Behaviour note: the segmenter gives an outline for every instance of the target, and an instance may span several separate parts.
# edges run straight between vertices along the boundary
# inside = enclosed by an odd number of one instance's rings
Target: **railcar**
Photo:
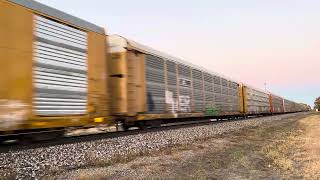
[[[143,45],[120,36],[116,35],[111,35],[108,39],[112,57],[109,63],[110,82],[112,107],[111,108],[111,113],[116,116],[131,117],[135,120],[141,121],[143,120],[160,119],[213,116],[234,115],[241,115],[240,108],[240,83],[236,81],[196,66]]]
[[[203,68],[117,35],[108,36],[103,28],[32,0],[0,0],[0,7],[0,141],[4,136],[37,132],[48,132],[52,130],[62,132],[67,127],[90,127],[101,123],[112,125],[118,121],[122,122],[125,129],[132,125],[141,125],[158,120],[167,121],[174,119],[178,120],[196,117],[214,118],[225,118],[256,115],[264,115],[274,113],[287,113],[308,110],[308,106],[293,102],[263,91]]]
[[[283,113],[284,113],[283,98],[279,96],[275,95],[271,93],[270,93],[269,97],[270,105],[270,112],[274,114]]]
[[[308,111],[308,105],[300,103],[295,103],[295,111],[301,112],[305,111]]]
[[[302,107],[303,111],[307,112],[305,111],[311,111],[311,107],[310,106],[306,104],[300,103],[300,104]]]
[[[285,111],[288,112],[297,112],[308,111],[310,110],[308,106],[308,105],[300,103],[298,103],[285,99],[284,102]]]
[[[265,91],[257,89],[245,84],[242,84],[242,90],[241,88],[242,93],[243,103],[241,107],[241,112],[242,112],[247,115],[257,115],[270,114],[270,104],[269,93]]]
[[[283,101],[284,111],[285,113],[296,112],[297,110],[295,106],[295,102],[294,102],[290,100],[284,99]]]
[[[109,97],[107,89],[107,54],[106,34],[103,28],[32,0],[0,0],[0,7],[0,86],[0,134],[17,133],[21,130],[36,130],[68,127],[73,126],[85,126],[108,121],[109,109]]]

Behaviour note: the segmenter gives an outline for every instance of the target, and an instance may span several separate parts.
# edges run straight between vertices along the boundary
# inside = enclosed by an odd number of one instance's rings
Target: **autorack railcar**
[[[107,122],[109,111],[109,97],[107,89],[107,58],[106,54],[108,50],[106,42],[107,37],[104,29],[91,23],[65,13],[32,0],[0,0],[0,7],[0,86],[0,133],[14,133],[20,130],[62,128],[73,126],[85,126],[97,122]]]
[[[274,114],[283,113],[284,113],[283,98],[282,98],[279,96],[275,95],[271,93],[270,94],[270,100],[269,98],[270,104],[270,112]]]
[[[177,58],[117,35],[111,35],[108,40],[110,45],[112,59],[109,61],[110,73],[111,90],[113,95],[111,112],[115,115],[121,115],[124,117],[132,117],[132,119],[140,121],[143,120],[194,117],[217,116],[227,116],[225,115],[239,116],[243,114],[240,109],[243,103],[240,88],[240,83],[213,72],[186,62]],[[252,102],[259,102],[260,99],[253,100],[250,91],[259,92],[249,87],[248,92],[249,111],[252,109],[252,113],[262,113],[259,111],[254,111]],[[269,99],[268,94],[262,93],[264,103],[263,112],[269,112]]]
[[[69,127],[84,127],[93,126],[101,123],[112,124],[121,120],[126,127],[158,119],[165,120],[174,119],[210,117],[220,118],[295,112],[307,110],[307,106],[290,101],[250,86],[156,50],[118,35],[107,36],[103,28],[32,0],[1,0],[0,5],[0,107],[0,140],[3,135],[49,130],[63,130]]]
[[[295,112],[296,110],[295,106],[295,102],[285,99],[283,100],[284,112],[286,113]]]
[[[243,100],[243,104],[241,107],[241,112],[243,112],[243,114],[249,115],[266,114],[270,114],[270,108],[269,93],[265,91],[257,89],[257,88],[250,87],[249,85],[243,84],[241,85],[242,89],[241,89],[243,96],[242,94]]]

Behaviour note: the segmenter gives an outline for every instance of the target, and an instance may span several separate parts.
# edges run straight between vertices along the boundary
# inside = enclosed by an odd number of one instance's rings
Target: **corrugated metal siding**
[[[221,78],[221,87],[220,85],[221,89],[220,98],[219,97],[220,101],[218,104],[218,107],[221,112],[228,112],[227,99],[228,99],[227,95],[228,93],[227,84],[227,80],[223,78]]]
[[[206,112],[207,108],[211,109],[212,107],[222,113],[234,112],[239,112],[239,92],[238,84],[227,80],[218,76],[207,73],[182,64],[179,64],[169,60],[165,60],[151,55],[146,55],[146,68],[147,90],[148,113],[174,113],[197,112]]]
[[[54,42],[63,44],[75,47],[82,49],[87,49],[87,36],[85,32],[79,30],[65,25],[48,19],[40,16],[36,16],[35,22],[36,24],[36,30],[35,34],[37,37],[46,39]]]
[[[205,101],[206,107],[209,106],[210,106],[210,107],[214,105],[213,98],[213,80],[212,75],[208,73],[204,73],[204,83],[205,97]]]
[[[104,29],[87,21],[86,21],[70,15],[66,13],[51,7],[45,5],[40,3],[33,0],[8,0],[12,2],[31,9],[35,11],[37,11],[50,16],[53,17],[57,18],[64,21],[69,22],[74,25],[86,29],[102,34],[104,34]]]
[[[231,82],[232,85],[231,85],[229,93],[230,93],[230,97],[231,109],[232,112],[239,112],[239,101],[240,103],[239,94],[239,84],[234,82]]]
[[[221,113],[230,113],[239,112],[239,99],[238,90],[239,92],[238,84],[234,82],[229,81],[225,79],[215,75],[214,76],[208,73],[204,73],[205,94],[205,98],[206,106],[210,106],[215,108]]]
[[[150,113],[161,113],[165,112],[165,88],[164,67],[164,60],[160,58],[150,55],[146,55],[145,59],[146,69],[146,79],[147,87],[146,85],[147,93],[147,112]]]
[[[222,110],[223,98],[221,92],[222,94],[221,78],[217,76],[215,76],[213,77],[214,81],[214,99],[215,105],[217,109]]]
[[[194,111],[198,112],[202,112],[205,109],[204,104],[203,86],[203,81],[202,72],[198,70],[194,69],[192,71],[193,92],[194,110]]]
[[[248,113],[252,114],[261,113],[269,113],[270,111],[269,95],[268,94],[254,89],[249,87],[247,87],[247,103]]]
[[[168,60],[166,61],[167,79],[167,91],[172,94],[169,95],[169,93],[166,98],[169,99],[166,103],[167,105],[168,111],[174,113],[178,111],[178,105],[177,96],[178,98],[177,89],[177,64],[174,62]]]
[[[35,27],[34,34],[37,38],[37,40],[34,44],[34,59],[35,63],[34,72],[34,85],[35,89],[34,102],[34,110],[36,115],[52,116],[57,115],[66,115],[85,114],[87,106],[87,89],[88,85],[87,78],[87,34],[84,32],[79,30],[40,16],[35,16]]]
[[[272,107],[273,105],[272,109],[273,107],[272,112],[274,113],[278,113],[283,112],[283,99],[280,97],[273,95],[271,95],[272,99]]]
[[[179,103],[179,107],[180,107],[179,111],[182,112],[191,112],[192,89],[191,74],[191,69],[187,66],[180,64],[178,64],[178,72],[179,98],[178,97]]]
[[[295,110],[295,103],[289,100],[284,99],[286,100],[284,100],[285,112],[295,112],[296,108]]]

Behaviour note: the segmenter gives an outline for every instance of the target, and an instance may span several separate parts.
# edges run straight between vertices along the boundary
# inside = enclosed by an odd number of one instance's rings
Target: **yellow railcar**
[[[0,134],[12,133],[19,130],[33,129],[56,128],[74,126],[85,126],[96,123],[107,123],[109,118],[109,103],[107,87],[107,50],[105,29],[65,13],[32,0],[0,0],[0,7],[0,120]]]
[[[224,76],[205,69],[117,35],[107,36],[104,29],[91,23],[65,13],[32,0],[0,0],[0,130],[0,139],[4,135],[24,132],[80,126],[91,126],[102,123],[111,124],[113,119],[128,122],[147,122],[143,120],[203,117],[227,117],[301,111],[308,107],[275,96]]]

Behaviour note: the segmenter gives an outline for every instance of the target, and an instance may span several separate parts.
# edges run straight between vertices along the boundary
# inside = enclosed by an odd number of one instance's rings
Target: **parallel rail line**
[[[137,129],[125,131],[105,132],[101,133],[84,135],[76,136],[63,137],[52,140],[48,140],[30,143],[31,144],[23,144],[19,143],[13,144],[4,144],[0,145],[0,153],[13,152],[24,150],[29,150],[39,148],[43,148],[67,144],[71,144],[87,142],[120,137],[147,133],[152,132],[166,131],[175,129],[191,127],[223,123],[228,122],[240,121],[244,121],[248,120],[252,118],[260,118],[266,116],[248,116],[250,117],[227,120],[229,119],[223,119],[219,120],[215,119],[195,120],[175,123],[162,124],[160,127],[155,127],[144,129]],[[268,115],[271,116],[277,116],[275,115]],[[37,133],[42,133],[41,131]],[[24,133],[27,135],[29,133]]]

